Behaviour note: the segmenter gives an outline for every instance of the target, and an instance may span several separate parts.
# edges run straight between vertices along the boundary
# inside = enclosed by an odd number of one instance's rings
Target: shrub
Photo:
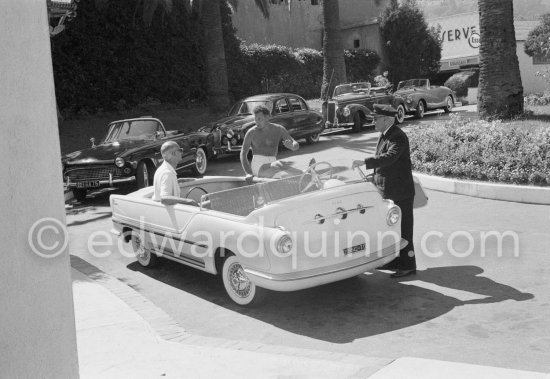
[[[478,71],[462,71],[456,73],[449,78],[445,81],[444,85],[448,87],[454,91],[458,97],[463,97],[467,96],[468,88],[471,87],[478,87],[479,73]]]
[[[262,93],[275,92],[286,92],[295,93],[307,98],[316,98],[320,96],[323,73],[323,59],[322,52],[314,49],[306,48],[294,48],[277,45],[266,45],[256,44],[246,45],[241,42],[239,55],[232,55],[234,62],[227,62],[230,69],[230,90],[236,99]],[[357,51],[345,51],[346,64],[348,71],[348,77],[349,81],[372,80],[373,72],[380,62],[380,58],[375,52],[367,50],[359,50]]]
[[[495,181],[519,184],[550,185],[550,128],[544,127],[527,128],[518,124],[505,124],[499,121],[472,121],[453,115],[448,122],[440,124],[432,124],[429,129],[415,126],[410,134],[411,157],[414,169],[424,173],[468,179]]]
[[[525,105],[536,106],[542,106],[549,105],[550,103],[550,92],[546,92],[543,94],[530,94],[524,97],[524,103]]]
[[[438,36],[439,29],[429,28],[422,12],[414,0],[407,0],[403,1],[391,0],[389,5],[383,12],[380,22],[380,29],[385,51],[389,61],[390,82],[399,83],[399,81],[417,77],[433,78],[439,72],[441,56],[442,41]]]

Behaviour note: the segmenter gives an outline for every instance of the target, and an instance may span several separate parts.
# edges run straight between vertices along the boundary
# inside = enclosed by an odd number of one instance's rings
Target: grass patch
[[[428,127],[414,126],[410,135],[412,167],[417,171],[440,176],[484,181],[545,186],[550,185],[550,124],[540,119],[544,114],[540,113],[537,118],[534,113],[519,119],[505,122],[497,121],[468,120],[452,114],[448,122],[430,124]]]

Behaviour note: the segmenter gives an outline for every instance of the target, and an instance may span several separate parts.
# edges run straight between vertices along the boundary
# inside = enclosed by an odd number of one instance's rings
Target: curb
[[[71,267],[85,275],[91,280],[107,289],[125,303],[149,324],[159,337],[169,342],[220,349],[230,349],[275,355],[290,356],[336,362],[343,362],[356,365],[361,368],[350,379],[366,378],[393,362],[394,359],[365,356],[361,355],[290,347],[279,345],[273,345],[214,337],[201,336],[187,332],[178,322],[171,318],[168,314],[138,292],[129,286],[79,257],[70,254],[70,261]]]
[[[550,205],[550,187],[542,187],[519,185],[514,185],[476,181],[461,180],[445,178],[414,172],[414,176],[418,178],[424,188],[437,191],[457,194],[488,199],[517,202],[529,204]]]

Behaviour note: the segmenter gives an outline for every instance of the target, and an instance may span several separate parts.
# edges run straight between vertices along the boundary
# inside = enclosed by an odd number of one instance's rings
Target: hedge
[[[444,85],[448,87],[454,91],[458,97],[463,97],[467,96],[468,88],[471,87],[478,87],[479,73],[478,71],[462,71],[454,74],[448,79],[445,81]]]
[[[521,184],[550,185],[550,127],[527,127],[520,122],[515,124],[503,123],[499,121],[470,121],[453,115],[448,122],[440,124],[431,124],[428,129],[416,125],[410,133],[411,158],[414,170],[432,175],[487,181]]]
[[[171,16],[167,17],[158,12],[154,16],[150,27],[145,27],[141,19],[140,0],[102,2],[102,7],[95,6],[101,2],[85,1],[79,3],[78,16],[68,24],[64,32],[51,39],[53,67],[58,107],[63,115],[79,114],[83,115],[104,111],[123,110],[144,104],[174,104],[179,107],[206,101],[206,76],[204,60],[201,54],[202,27],[196,14],[189,14],[182,2],[175,2]],[[319,98],[322,79],[323,56],[320,51],[305,48],[299,49],[273,45],[246,45],[235,36],[236,31],[231,22],[230,9],[226,2],[220,2],[231,100],[266,92],[293,92],[308,98]],[[348,80],[371,80],[380,59],[375,52],[363,50],[345,52],[348,75]]]

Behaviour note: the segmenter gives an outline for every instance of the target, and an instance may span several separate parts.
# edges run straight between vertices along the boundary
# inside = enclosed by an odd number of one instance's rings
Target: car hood
[[[239,131],[248,128],[250,125],[255,123],[254,115],[236,115],[234,116],[229,116],[221,119],[212,124],[207,126],[200,129],[202,131],[207,131],[211,132],[217,129],[224,131],[230,128],[235,131]]]
[[[64,163],[73,164],[83,164],[101,161],[113,160],[122,153],[151,143],[151,140],[126,140],[124,141],[119,141],[97,145],[94,147],[76,151],[66,155],[63,158]]]

